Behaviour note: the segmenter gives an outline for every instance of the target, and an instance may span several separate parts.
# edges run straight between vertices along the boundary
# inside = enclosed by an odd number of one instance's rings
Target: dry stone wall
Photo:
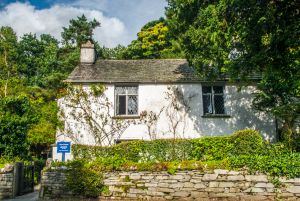
[[[0,170],[0,200],[8,198],[13,198],[14,196],[14,174],[13,170],[14,170],[13,166],[6,166],[5,168],[1,169]]]
[[[300,178],[290,179],[280,178],[272,181],[265,175],[251,175],[240,172],[224,170],[215,170],[211,172],[203,173],[196,171],[179,171],[172,175],[165,171],[157,172],[144,171],[144,172],[129,171],[111,172],[104,173],[104,184],[108,187],[109,191],[100,196],[100,200],[190,200],[281,200],[300,200]],[[66,178],[63,170],[52,170],[44,172],[41,188],[40,197],[46,199],[68,197],[72,197],[72,193],[67,188],[65,184]]]

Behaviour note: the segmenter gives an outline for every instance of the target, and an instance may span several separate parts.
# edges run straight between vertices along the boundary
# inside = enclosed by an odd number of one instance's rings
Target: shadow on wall
[[[189,120],[190,120],[194,130],[201,136],[209,136],[226,135],[231,134],[236,131],[248,128],[254,129],[260,131],[263,136],[265,140],[272,142],[276,142],[276,129],[274,117],[273,116],[260,111],[255,110],[252,106],[252,101],[254,97],[255,90],[255,86],[251,86],[243,87],[240,91],[238,86],[230,85],[226,85],[224,90],[225,100],[225,107],[226,113],[230,117],[210,117],[212,118],[203,117],[203,112],[202,89],[200,84],[195,87],[195,85],[182,84],[177,86],[179,91],[182,93],[185,98],[194,97],[188,101],[190,107],[187,108],[185,112],[186,112]]]

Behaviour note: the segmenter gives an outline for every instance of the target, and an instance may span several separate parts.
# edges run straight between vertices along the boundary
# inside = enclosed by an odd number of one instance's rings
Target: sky
[[[9,26],[13,28],[19,37],[20,37],[26,33],[36,33],[38,36],[44,33],[53,35],[56,38],[60,40],[61,38],[62,27],[68,26],[69,20],[83,14],[90,20],[94,18],[101,23],[101,27],[94,29],[94,39],[107,47],[114,47],[119,44],[123,45],[127,45],[133,40],[137,38],[136,34],[141,28],[145,24],[150,21],[164,17],[164,9],[167,4],[167,0],[0,0],[0,26]]]

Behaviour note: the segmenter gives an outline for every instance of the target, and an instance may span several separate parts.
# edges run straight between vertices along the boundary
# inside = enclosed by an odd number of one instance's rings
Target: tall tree
[[[132,59],[155,58],[182,58],[183,54],[179,45],[170,34],[167,22],[163,17],[158,20],[152,21],[143,26],[140,32],[138,32],[138,36],[137,40],[133,40],[131,43],[123,53],[123,57],[127,59]]]
[[[0,156],[16,157],[17,156],[22,157],[26,157],[28,153],[29,148],[27,140],[27,135],[29,127],[34,121],[32,114],[30,102],[28,98],[24,96],[11,96],[0,99]]]
[[[100,26],[100,22],[99,22],[95,19],[91,20],[93,21],[88,21],[84,14],[76,19],[71,19],[69,23],[70,23],[69,27],[63,27],[63,31],[61,35],[63,40],[63,44],[68,45],[74,45],[74,44],[78,47],[89,40],[93,40],[92,38],[93,34],[93,30],[97,27]]]
[[[16,59],[17,53],[17,37],[15,33],[12,28],[8,27],[1,27],[0,30],[0,86],[1,88],[0,97],[6,97],[8,94],[8,90],[9,84],[16,75],[17,69],[17,63],[15,57]]]
[[[261,1],[253,0],[246,1],[242,0],[222,0],[216,1],[194,0],[187,1],[179,0],[168,0],[168,6],[166,10],[172,32],[180,38],[181,44],[186,54],[188,60],[198,71],[203,76],[207,78],[215,78],[223,74],[227,74],[234,80],[241,79],[245,80],[254,73],[258,73],[262,74],[262,79],[259,84],[260,93],[256,96],[255,106],[259,109],[271,112],[282,122],[285,131],[284,132],[289,139],[294,139],[297,135],[295,129],[300,112],[300,63],[299,59],[300,49],[300,29],[299,2],[295,0],[285,0],[287,1],[275,0],[270,1],[264,0]]]

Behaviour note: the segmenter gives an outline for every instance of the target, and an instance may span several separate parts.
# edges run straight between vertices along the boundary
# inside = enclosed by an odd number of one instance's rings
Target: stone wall
[[[13,198],[14,196],[14,170],[13,166],[6,166],[5,168],[1,169],[0,170],[0,200],[2,199],[9,198]]]
[[[124,200],[133,200],[137,199],[142,200],[274,200],[278,199],[287,200],[300,200],[300,178],[292,179],[279,178],[273,181],[265,175],[251,175],[241,172],[222,170],[215,170],[211,172],[202,173],[198,171],[179,171],[173,175],[163,171],[159,172],[138,172],[134,171],[122,172],[112,172],[104,173],[104,184],[110,189],[105,195],[101,195],[101,200],[105,199]],[[65,184],[66,178],[63,170],[53,170],[44,172],[42,179],[40,198],[54,198],[71,197],[72,193],[68,191]]]

